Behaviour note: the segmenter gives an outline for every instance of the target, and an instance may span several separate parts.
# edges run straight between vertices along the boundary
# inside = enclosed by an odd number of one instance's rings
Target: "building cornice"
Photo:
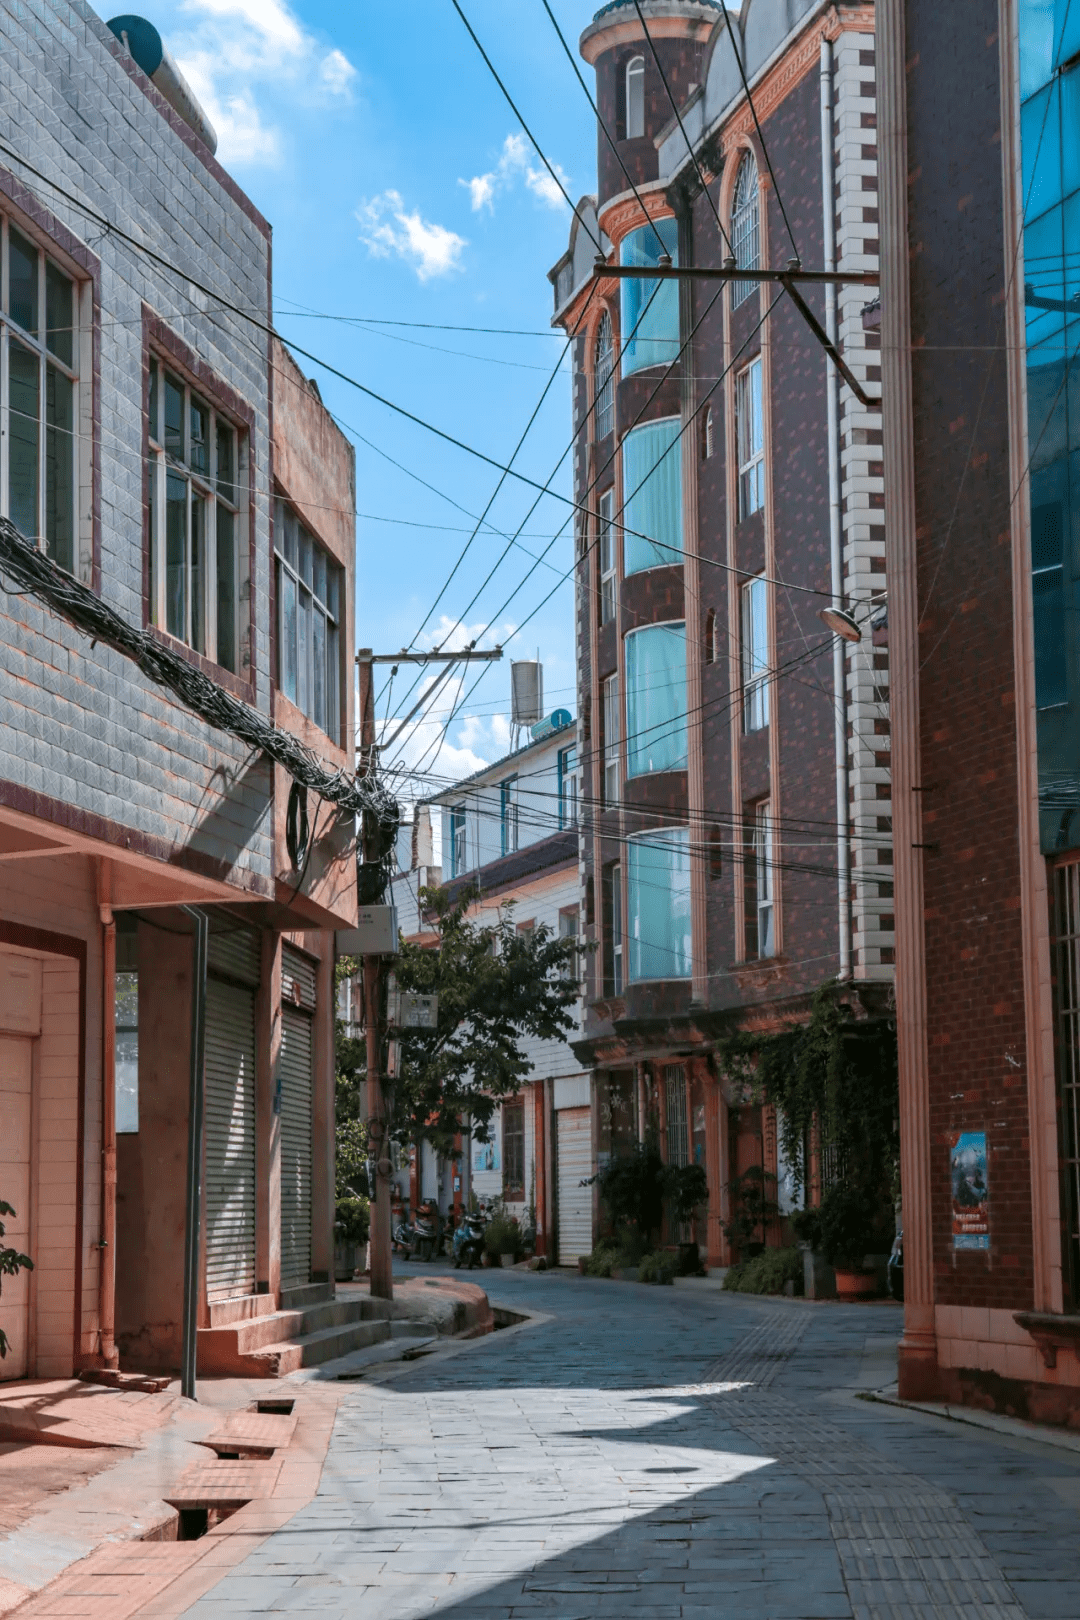
[[[650,35],[654,40],[666,38],[688,38],[700,41],[707,39],[721,14],[719,8],[699,0],[642,0],[642,10]],[[601,54],[622,44],[640,41],[645,37],[635,10],[627,14],[613,10],[598,15],[580,36],[579,49],[584,60],[593,65]]]

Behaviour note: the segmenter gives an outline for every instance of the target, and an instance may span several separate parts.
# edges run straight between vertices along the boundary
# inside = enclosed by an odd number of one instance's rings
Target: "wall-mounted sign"
[[[337,952],[339,956],[396,955],[398,951],[398,937],[396,913],[394,907],[387,905],[359,907],[357,928],[336,931]]]
[[[951,1149],[950,1160],[952,1203],[953,1250],[989,1250],[987,1139],[985,1132],[966,1131],[958,1134]]]
[[[420,1029],[435,1030],[438,1026],[438,994],[425,995],[393,989],[388,995],[388,1021],[392,1026],[402,1029]]]

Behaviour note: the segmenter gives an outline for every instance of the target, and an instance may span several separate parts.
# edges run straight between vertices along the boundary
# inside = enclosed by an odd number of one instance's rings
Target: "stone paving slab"
[[[368,1620],[519,1620],[646,1616],[655,1620],[952,1620],[1080,1620],[1080,1457],[1039,1443],[855,1398],[858,1391],[881,1387],[882,1362],[901,1315],[886,1308],[759,1301],[703,1290],[653,1290],[548,1274],[505,1273],[493,1284],[494,1304],[546,1313],[535,1329],[483,1339],[452,1358],[435,1355],[382,1385],[340,1385],[338,1417],[316,1494],[185,1610],[195,1620],[282,1613]]]

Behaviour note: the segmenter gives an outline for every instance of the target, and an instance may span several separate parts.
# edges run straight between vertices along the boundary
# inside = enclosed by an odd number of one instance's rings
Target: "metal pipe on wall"
[[[193,923],[193,941],[189,1070],[189,1117],[186,1197],[184,1280],[182,1332],[182,1395],[194,1401],[196,1397],[197,1342],[203,1167],[205,1042],[208,926],[207,914],[195,907],[184,906]]]
[[[839,978],[843,981],[852,977],[852,944],[850,826],[847,733],[846,659],[843,639],[833,635],[834,728],[836,781]],[[830,551],[830,589],[833,607],[843,608],[843,546],[839,414],[839,373],[833,360],[827,356],[827,417]],[[822,37],[820,48],[820,112],[821,124],[824,269],[836,270],[834,114],[833,109],[833,43]],[[831,341],[837,343],[837,284],[831,281],[825,285],[826,330]]]

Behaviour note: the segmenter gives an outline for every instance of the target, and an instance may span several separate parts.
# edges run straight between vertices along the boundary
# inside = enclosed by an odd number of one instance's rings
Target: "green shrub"
[[[367,1197],[350,1191],[347,1195],[338,1198],[335,1213],[335,1235],[338,1242],[344,1244],[364,1244],[368,1240],[370,1224],[369,1201]]]
[[[585,1274],[596,1277],[610,1277],[613,1269],[617,1268],[623,1257],[618,1246],[606,1240],[602,1240],[594,1248],[585,1263]]]
[[[484,1238],[485,1251],[494,1256],[520,1253],[523,1246],[521,1230],[517,1219],[500,1212],[495,1214],[485,1229]]]
[[[642,1258],[639,1264],[638,1275],[640,1282],[671,1286],[679,1268],[679,1255],[663,1251],[653,1251]]]
[[[801,1251],[794,1247],[767,1249],[754,1258],[730,1267],[724,1277],[723,1286],[724,1290],[758,1294],[781,1294],[787,1281],[794,1282],[797,1293],[802,1290],[803,1262]]]

